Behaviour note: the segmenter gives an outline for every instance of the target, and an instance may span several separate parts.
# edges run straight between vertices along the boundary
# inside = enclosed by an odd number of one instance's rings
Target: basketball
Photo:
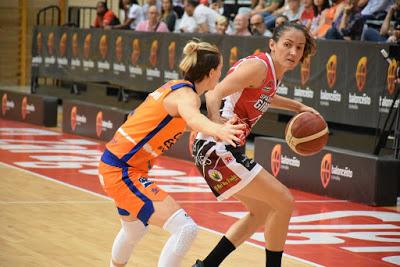
[[[322,116],[315,114],[311,112],[302,112],[291,119],[288,123],[285,130],[285,139],[290,148],[295,152],[300,155],[305,156],[309,156],[318,153],[326,144],[328,140],[328,135],[329,133],[327,124]]]

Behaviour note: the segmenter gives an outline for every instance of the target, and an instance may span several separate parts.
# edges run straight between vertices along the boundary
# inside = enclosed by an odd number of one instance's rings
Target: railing
[[[53,5],[40,9],[36,17],[36,25],[55,25],[59,26],[61,22],[61,18],[60,14],[61,12],[59,7],[55,5]],[[50,24],[48,21],[49,17],[50,19]]]

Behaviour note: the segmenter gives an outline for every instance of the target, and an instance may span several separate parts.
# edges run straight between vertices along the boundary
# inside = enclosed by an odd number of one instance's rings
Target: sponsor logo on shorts
[[[223,177],[221,173],[217,170],[213,169],[210,169],[208,172],[208,176],[212,179],[218,182],[222,181]]]

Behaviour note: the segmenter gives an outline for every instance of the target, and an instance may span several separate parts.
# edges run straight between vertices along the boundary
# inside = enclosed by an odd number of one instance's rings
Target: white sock
[[[121,228],[114,241],[112,249],[112,259],[110,262],[110,267],[115,267],[112,261],[118,264],[126,264],[128,261],[135,245],[139,242],[146,232],[146,228],[143,223],[139,220],[129,222],[121,220]]]
[[[158,267],[180,267],[183,258],[190,248],[197,234],[197,226],[195,222],[191,219],[183,209],[179,209],[166,221],[163,228],[172,234],[167,241],[161,253],[158,264]]]

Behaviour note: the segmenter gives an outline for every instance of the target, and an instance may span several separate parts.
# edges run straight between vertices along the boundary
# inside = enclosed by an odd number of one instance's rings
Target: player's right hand
[[[236,147],[238,142],[239,144],[241,140],[238,136],[241,136],[246,128],[246,125],[241,123],[242,124],[236,124],[238,120],[236,116],[234,116],[231,118],[223,124],[222,124],[217,136],[220,141],[226,142],[235,147]]]

